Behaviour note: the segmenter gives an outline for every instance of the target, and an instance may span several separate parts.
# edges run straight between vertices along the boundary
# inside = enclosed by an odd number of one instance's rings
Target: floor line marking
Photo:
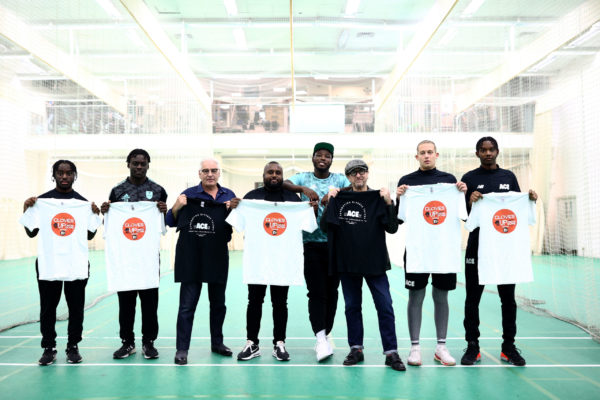
[[[65,367],[166,367],[179,368],[194,367],[251,368],[271,367],[284,368],[345,368],[349,369],[364,368],[390,368],[382,364],[370,364],[364,365],[346,366],[339,364],[332,365],[314,364],[291,364],[287,363],[269,364],[247,364],[243,363],[233,364],[189,364],[182,366],[176,365],[172,363],[165,363],[161,364],[147,362],[149,363],[131,363],[125,364],[109,363],[54,364],[44,368]],[[529,364],[524,367],[519,367],[508,364],[498,364],[480,365],[468,366],[458,365],[450,367],[441,365],[422,365],[417,368],[442,368],[446,369],[471,368],[520,368],[524,369],[533,368],[600,368],[600,364],[561,364],[557,365]],[[0,367],[7,366],[41,367],[37,363],[0,363]]]
[[[567,336],[563,337],[558,336],[554,337],[543,336],[535,337],[531,336],[529,337],[517,337],[516,341],[523,340],[582,340],[593,341],[592,337]],[[41,335],[0,335],[0,339],[29,338],[41,338]],[[121,339],[117,336],[90,336],[84,335],[84,339]],[[287,337],[287,340],[315,340],[315,337]],[[479,340],[502,340],[502,337],[480,337]],[[230,337],[226,336],[225,340],[246,340],[246,337]],[[177,337],[166,336],[164,337],[158,337],[157,340],[175,340]],[[436,337],[421,337],[420,340],[438,341]],[[449,337],[445,340],[453,340],[464,341],[464,337]],[[210,337],[192,337],[191,340],[210,340]],[[342,340],[347,340],[347,337],[336,336],[329,339]],[[269,336],[260,336],[259,339],[264,340],[273,339]],[[410,337],[398,337],[398,340],[410,340]],[[364,340],[378,340],[379,338],[372,337],[374,338],[365,337]],[[60,339],[66,339],[68,336],[56,336]],[[141,336],[136,336],[136,339],[141,339]]]

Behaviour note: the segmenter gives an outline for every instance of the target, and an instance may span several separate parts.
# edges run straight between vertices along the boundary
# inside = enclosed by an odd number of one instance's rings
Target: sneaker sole
[[[422,362],[418,361],[420,362],[416,362],[408,361],[407,359],[407,364],[411,366],[421,366],[422,364]]]
[[[153,356],[149,356],[144,353],[144,358],[147,359],[158,359],[159,357],[159,355]]]
[[[333,352],[330,353],[325,355],[320,357],[320,359],[317,355],[317,360],[318,362],[322,362],[328,359],[333,356]]]
[[[449,363],[444,362],[437,354],[434,354],[434,360],[445,366],[454,366],[456,365],[456,361]]]
[[[115,356],[113,353],[113,359],[124,359],[136,353],[136,352],[135,348],[134,350],[125,355],[121,357]]]
[[[475,361],[471,363],[467,362],[464,362],[461,358],[461,365],[465,365],[467,366],[471,365],[475,365],[475,364],[480,362],[481,360],[481,356],[479,356]]]
[[[75,364],[83,362],[82,361],[82,357],[81,359],[74,361],[76,360],[73,360],[67,359],[67,362],[71,364]]]
[[[277,356],[275,350],[272,354],[274,358],[275,358],[279,361],[288,361],[290,360],[289,356],[287,359],[281,358]]]
[[[56,357],[55,359],[47,363],[42,363],[38,362],[39,365],[42,366],[46,366],[51,365],[56,361]]]
[[[245,358],[239,357],[239,355],[237,359],[241,361],[245,361],[261,356],[260,351],[255,352],[257,353],[253,353],[249,356]]]
[[[525,366],[526,364],[527,363],[520,364],[516,364],[505,355],[502,352],[500,358],[503,361],[515,366]]]

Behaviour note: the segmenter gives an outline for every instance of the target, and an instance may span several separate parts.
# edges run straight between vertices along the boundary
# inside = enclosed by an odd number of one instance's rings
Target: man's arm
[[[295,185],[292,181],[286,179],[283,183],[283,189],[285,189],[291,191],[295,193],[302,193],[306,196],[312,201],[318,201],[319,197],[317,193],[313,190],[307,187],[299,185]]]

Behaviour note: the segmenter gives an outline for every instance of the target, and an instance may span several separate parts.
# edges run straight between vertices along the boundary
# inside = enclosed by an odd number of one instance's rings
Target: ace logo
[[[135,241],[141,239],[145,235],[146,227],[145,223],[141,219],[133,217],[125,221],[123,225],[123,233],[127,239]]]
[[[517,223],[517,219],[516,215],[513,211],[506,209],[501,209],[494,214],[492,222],[495,229],[500,233],[504,234],[508,234],[512,232],[516,229]]]
[[[213,219],[209,215],[201,213],[194,215],[190,221],[189,226],[189,232],[195,234],[199,237],[203,237],[208,234],[215,234],[214,223]]]
[[[510,185],[508,184],[499,184],[499,190],[510,190]]]
[[[437,225],[441,224],[445,221],[447,214],[447,210],[445,205],[441,202],[433,200],[427,203],[423,209],[423,216],[426,222],[433,225]]]
[[[361,216],[359,211],[357,211],[349,210],[345,215],[349,217],[360,218]]]
[[[282,214],[274,212],[269,214],[264,218],[263,225],[264,228],[267,233],[272,236],[278,236],[282,235],[285,231],[287,227],[287,220]]]
[[[52,230],[56,235],[61,236],[68,236],[73,233],[76,225],[75,220],[73,216],[67,213],[59,213],[52,218]]]

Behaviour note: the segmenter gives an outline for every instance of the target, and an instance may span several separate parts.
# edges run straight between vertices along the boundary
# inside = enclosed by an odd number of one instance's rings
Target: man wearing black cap
[[[332,190],[331,199],[321,221],[321,228],[328,232],[328,238],[330,261],[330,270],[340,276],[345,303],[345,310],[350,351],[343,363],[346,367],[364,361],[363,348],[364,331],[362,313],[362,291],[363,279],[367,283],[376,308],[379,328],[385,359],[385,364],[398,371],[404,371],[405,367],[398,353],[395,326],[395,318],[389,284],[386,272],[391,266],[386,245],[385,233],[395,233],[398,228],[395,208],[388,189],[373,190],[367,186],[369,172],[367,164],[363,160],[353,159],[345,166],[345,173],[352,186],[339,192]]]
[[[304,250],[304,273],[308,291],[308,304],[310,321],[317,340],[315,348],[317,360],[322,361],[333,355],[333,350],[327,338],[333,326],[337,306],[339,277],[329,275],[327,236],[320,228],[311,233],[303,232]],[[312,160],[314,168],[313,172],[304,172],[296,174],[284,182],[284,189],[297,193],[302,193],[301,200],[318,203],[317,223],[319,223],[330,191],[351,185],[349,181],[343,174],[330,172],[334,151],[333,144],[321,142],[314,146]]]

